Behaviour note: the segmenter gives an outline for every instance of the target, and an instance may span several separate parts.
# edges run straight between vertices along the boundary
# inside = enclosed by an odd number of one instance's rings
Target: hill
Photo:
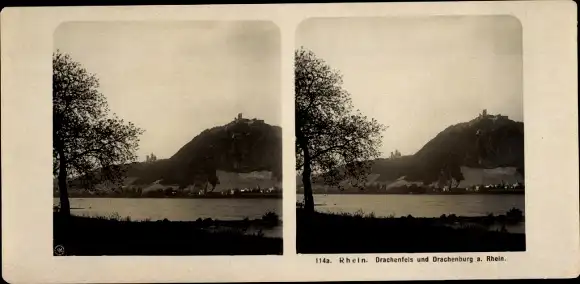
[[[381,180],[393,180],[403,176],[408,180],[414,180],[428,183],[435,182],[446,177],[441,177],[442,173],[453,178],[460,177],[461,167],[488,169],[498,168],[513,167],[523,175],[524,171],[524,123],[514,121],[505,116],[497,115],[482,115],[470,121],[456,124],[448,127],[427,143],[414,155],[391,159],[379,159],[374,162],[373,173],[381,173]]]
[[[424,145],[419,151],[412,155],[386,159],[378,159],[373,162],[372,170],[367,179],[367,184],[375,185],[383,191],[390,186],[409,184],[431,184],[436,183],[446,185],[453,182],[461,181],[461,186],[466,186],[503,180],[509,182],[523,180],[524,172],[524,123],[510,120],[507,116],[497,115],[489,115],[485,112],[470,121],[449,126]]]
[[[168,185],[176,185],[183,188],[195,184],[199,185],[208,181],[213,185],[221,184],[220,178],[230,185],[240,182],[245,185],[258,180],[269,184],[281,180],[282,172],[282,136],[280,127],[271,125],[257,119],[247,119],[239,117],[233,121],[225,125],[214,127],[203,131],[182,147],[172,156],[168,159],[163,159],[152,162],[141,162],[128,165],[124,185],[148,186],[153,184]],[[71,184],[79,186],[80,182],[76,181]]]

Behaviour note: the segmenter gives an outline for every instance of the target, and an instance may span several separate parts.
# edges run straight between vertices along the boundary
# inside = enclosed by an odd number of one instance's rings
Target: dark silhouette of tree
[[[295,104],[296,166],[297,171],[301,172],[304,189],[304,208],[309,212],[314,211],[314,205],[311,179],[313,174],[317,174],[329,185],[342,187],[342,181],[349,180],[351,184],[360,187],[364,186],[371,164],[369,160],[378,157],[382,137],[381,132],[386,128],[373,119],[369,120],[357,111],[353,111],[350,94],[342,88],[342,77],[338,72],[331,69],[324,61],[320,59],[311,51],[302,48],[295,51]]]
[[[216,162],[214,158],[211,154],[206,154],[200,159],[192,159],[189,163],[190,172],[187,179],[184,181],[187,183],[192,183],[201,182],[203,185],[203,193],[212,192],[215,190],[216,186],[220,183],[219,179],[217,175],[217,169]],[[211,187],[208,191],[208,185],[211,185]]]
[[[461,165],[459,155],[455,153],[448,153],[445,158],[439,159],[446,162],[442,162],[441,169],[442,178],[447,184],[449,188],[458,188],[460,184],[464,179],[463,174],[461,170]]]
[[[95,75],[89,73],[80,63],[76,62],[68,55],[57,51],[53,56],[53,175],[58,178],[58,185],[60,196],[60,212],[66,215],[70,215],[70,204],[68,198],[67,182],[69,178],[81,179],[84,185],[91,186],[98,179],[102,180],[117,181],[121,180],[124,170],[123,163],[136,160],[135,152],[138,148],[138,136],[144,132],[131,123],[127,123],[113,115],[109,115],[109,109],[105,97],[98,91],[99,83]]]

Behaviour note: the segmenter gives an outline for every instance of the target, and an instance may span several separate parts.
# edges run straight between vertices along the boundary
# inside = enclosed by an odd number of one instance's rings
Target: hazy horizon
[[[269,124],[281,126],[281,77],[280,32],[275,24],[265,21],[186,21],[182,22],[76,22],[66,23],[58,27],[54,35],[54,49],[67,54],[86,68],[88,72],[96,74],[100,82],[100,91],[107,99],[111,112],[145,130],[140,142],[138,154],[140,162],[144,160],[146,155],[153,153],[160,159],[169,157],[205,129],[226,124],[242,113],[244,117],[262,119]]]
[[[310,50],[343,75],[344,87],[351,95],[354,107],[370,118],[374,118],[389,127],[384,133],[382,157],[388,157],[391,151],[399,150],[404,156],[413,154],[448,126],[476,118],[485,108],[488,113],[507,115],[512,120],[523,121],[522,30],[518,20],[510,16],[442,16],[437,17],[383,18],[331,18],[309,19],[299,25],[296,35],[296,48],[303,47]]]

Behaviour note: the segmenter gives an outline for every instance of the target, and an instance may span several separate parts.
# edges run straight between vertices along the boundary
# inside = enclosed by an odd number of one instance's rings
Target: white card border
[[[2,167],[2,240],[3,278],[9,282],[74,283],[96,282],[107,283],[132,282],[179,282],[363,280],[522,278],[547,278],[576,277],[579,272],[579,245],[578,144],[576,6],[574,1],[502,1],[498,2],[333,4],[290,4],[268,5],[87,7],[5,8],[1,14]],[[295,188],[294,170],[293,121],[293,52],[296,27],[304,19],[315,17],[467,15],[512,15],[520,20],[523,30],[525,152],[526,166],[526,220],[527,252],[500,253],[509,259],[503,263],[460,264],[412,264],[314,265],[315,255],[295,255],[295,193],[291,190],[284,190],[284,256],[74,257],[58,258],[52,257],[52,241],[51,192],[41,188],[52,183],[50,147],[51,141],[51,60],[53,32],[60,23],[68,21],[199,20],[271,20],[280,27],[282,38],[282,75],[284,155],[284,189]],[[488,255],[467,253],[450,255]]]

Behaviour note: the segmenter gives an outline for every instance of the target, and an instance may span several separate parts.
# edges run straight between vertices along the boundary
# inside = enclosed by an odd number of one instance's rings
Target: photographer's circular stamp
[[[62,256],[65,255],[65,251],[64,246],[60,245],[56,245],[58,246],[55,246],[54,250],[54,254],[58,256]]]

